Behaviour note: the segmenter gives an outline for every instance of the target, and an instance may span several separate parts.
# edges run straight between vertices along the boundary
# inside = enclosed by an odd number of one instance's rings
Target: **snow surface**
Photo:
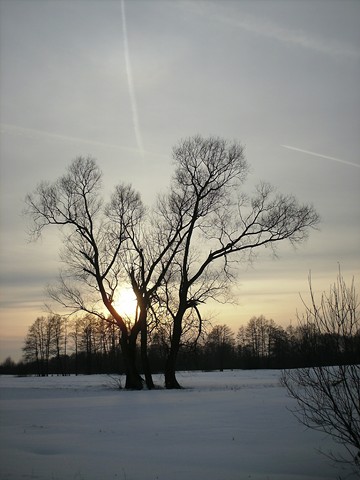
[[[238,371],[219,372],[185,372],[178,375],[184,390],[125,391],[116,388],[116,379],[105,375],[37,378],[33,377],[18,378],[9,376],[0,377],[0,448],[0,479],[92,480],[109,479],[132,480],[328,480],[346,476],[346,472],[319,453],[317,449],[338,451],[340,447],[324,434],[307,429],[297,422],[287,407],[293,407],[294,403],[279,384],[280,372],[272,370]],[[155,378],[158,386],[164,382],[160,376]]]

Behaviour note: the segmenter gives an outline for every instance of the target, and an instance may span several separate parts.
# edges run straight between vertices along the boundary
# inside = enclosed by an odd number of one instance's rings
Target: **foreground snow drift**
[[[75,479],[80,480],[118,479],[127,480],[236,480],[242,479],[263,480],[314,480],[335,478],[343,473],[324,456],[317,453],[316,449],[336,451],[339,447],[328,437],[318,432],[304,429],[286,408],[294,405],[279,384],[279,371],[231,371],[204,373],[200,372],[179,374],[179,380],[186,389],[178,391],[120,391],[115,388],[115,381],[107,376],[28,378],[0,377],[1,457],[0,480],[28,478],[59,480]],[[157,383],[161,384],[163,379],[157,378]]]

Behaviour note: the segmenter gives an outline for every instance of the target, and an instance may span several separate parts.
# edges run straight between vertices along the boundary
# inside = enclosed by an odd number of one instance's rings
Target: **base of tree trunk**
[[[132,374],[127,374],[126,376],[125,389],[132,390],[142,390],[144,386],[144,382],[141,376],[137,374],[131,375]]]
[[[153,381],[151,375],[150,377],[146,376],[146,381],[145,379],[146,385],[149,391],[150,390],[155,389],[155,385]]]
[[[176,378],[175,372],[168,372],[166,373],[165,374],[165,385],[166,389],[182,389],[181,385],[178,382]]]

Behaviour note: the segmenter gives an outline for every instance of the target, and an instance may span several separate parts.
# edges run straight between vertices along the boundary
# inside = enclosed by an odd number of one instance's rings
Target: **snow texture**
[[[338,451],[340,447],[324,434],[307,429],[297,422],[287,408],[295,406],[279,383],[279,371],[253,371],[195,372],[179,373],[178,378],[185,388],[181,390],[126,391],[117,389],[114,378],[105,375],[37,378],[33,377],[18,378],[7,376],[0,377],[1,445],[0,479],[83,480],[115,479],[126,480],[327,480],[347,475],[340,465],[335,465],[317,450]],[[164,382],[160,376],[155,378],[158,386]]]

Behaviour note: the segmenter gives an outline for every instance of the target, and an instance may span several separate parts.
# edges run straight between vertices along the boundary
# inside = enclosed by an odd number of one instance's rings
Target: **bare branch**
[[[301,325],[311,326],[315,335],[329,335],[336,340],[340,360],[337,365],[327,366],[320,365],[313,368],[304,368],[284,371],[282,375],[282,384],[287,388],[288,392],[297,402],[297,408],[292,411],[300,422],[309,427],[326,433],[332,436],[349,453],[346,460],[343,455],[331,452],[330,456],[335,459],[351,463],[360,476],[360,366],[349,362],[353,355],[358,343],[357,339],[360,333],[360,326],[359,305],[353,283],[347,287],[339,269],[339,273],[336,283],[331,287],[329,295],[324,293],[321,297],[320,304],[316,303],[310,275],[309,277],[310,305],[305,305],[305,317],[300,319]]]

